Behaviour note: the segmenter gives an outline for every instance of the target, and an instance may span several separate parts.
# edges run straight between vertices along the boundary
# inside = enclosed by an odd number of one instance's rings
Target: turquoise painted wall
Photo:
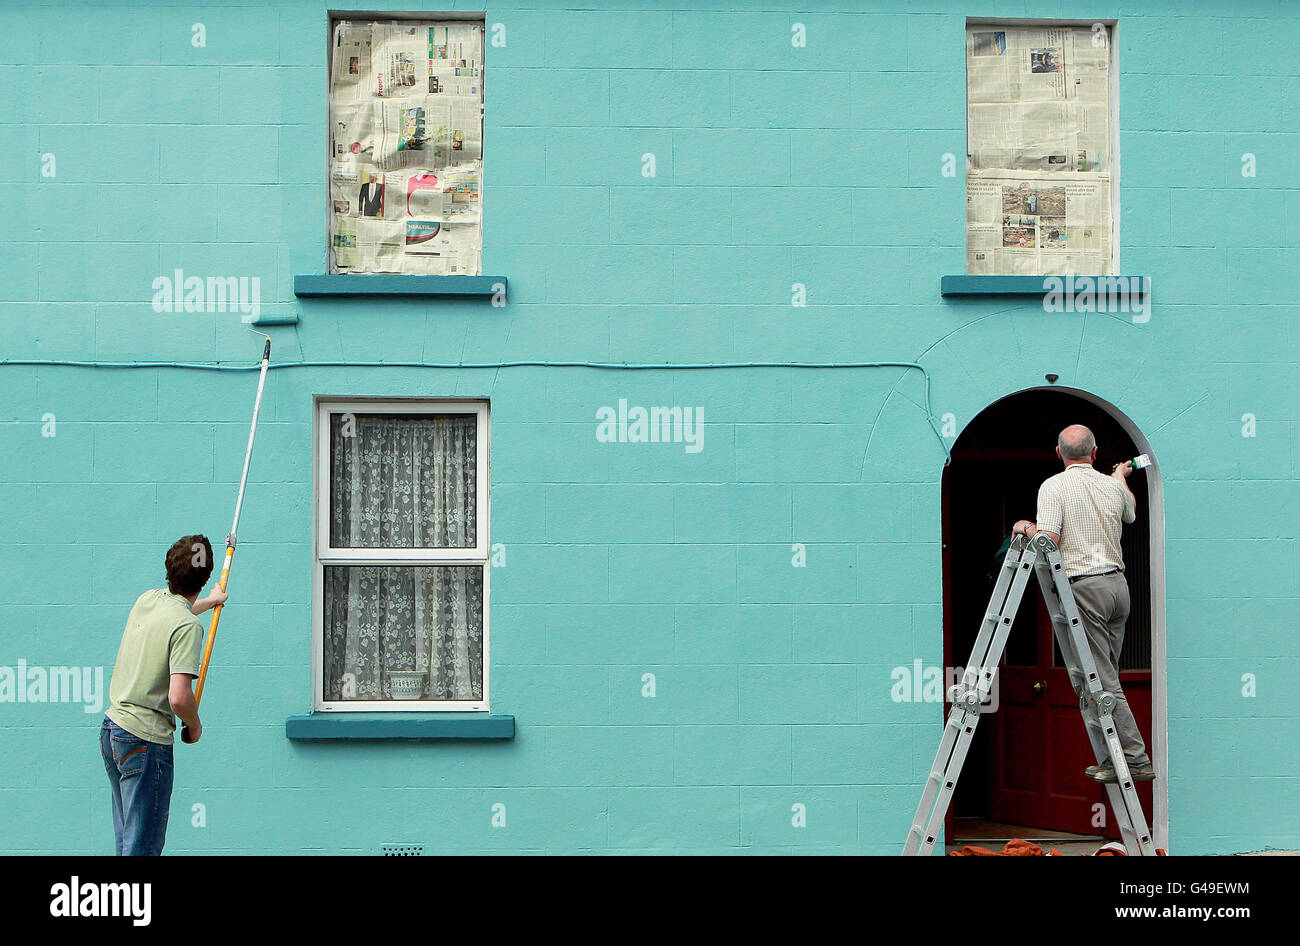
[[[1300,9],[1288,3],[920,3],[816,3],[792,13],[744,0],[606,3],[595,12],[539,0],[487,8],[508,42],[488,50],[484,272],[510,277],[509,306],[473,299],[294,299],[292,275],[323,271],[326,5],[316,2],[195,6],[6,3],[1,17],[1,226],[0,341],[5,359],[253,363],[261,348],[236,313],[154,313],[151,281],[170,272],[260,277],[264,313],[300,316],[297,326],[271,329],[278,361],[495,363],[520,359],[617,362],[898,361],[925,365],[932,411],[964,425],[996,398],[1040,384],[1046,371],[1119,407],[1152,442],[1166,487],[1170,844],[1176,854],[1300,847],[1300,696],[1296,683],[1298,376],[1293,300],[1300,246]],[[383,841],[422,841],[429,851],[897,852],[940,733],[934,705],[892,702],[890,668],[941,661],[940,480],[945,450],[926,420],[923,374],[904,368],[630,372],[565,369],[458,370],[363,367],[279,370],[270,377],[227,612],[204,705],[204,741],[179,749],[169,852],[374,852]],[[312,397],[323,394],[491,398],[491,538],[508,556],[491,574],[491,706],[519,720],[513,742],[305,744],[285,740],[285,717],[309,711]],[[111,666],[127,609],[141,589],[159,584],[164,548],[185,531],[224,537],[238,477],[255,376],[228,372],[0,365],[0,666]],[[939,276],[964,270],[964,182],[941,174],[944,154],[964,151],[964,17],[1025,15],[1119,19],[1123,271],[1152,277],[1155,298],[1148,323],[1108,314],[1045,314],[1035,299],[941,300]],[[94,714],[75,704],[0,702],[0,851],[109,853],[113,838]],[[620,399],[703,408],[706,448],[597,443],[595,411]],[[808,47],[790,48],[791,23],[807,24]],[[656,674],[658,697],[642,698],[642,674]],[[806,805],[807,828],[791,827],[791,805]],[[794,282],[807,285],[807,307],[791,307]],[[793,544],[806,544],[807,567],[791,567]],[[490,826],[495,803],[507,805],[507,827]],[[206,25],[206,47],[191,46],[192,23]],[[642,177],[643,154],[655,154],[658,176]]]

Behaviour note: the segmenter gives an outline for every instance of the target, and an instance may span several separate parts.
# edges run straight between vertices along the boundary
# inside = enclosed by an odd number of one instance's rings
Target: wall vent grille
[[[422,856],[424,851],[424,847],[423,843],[401,842],[382,843],[380,852],[382,856]]]

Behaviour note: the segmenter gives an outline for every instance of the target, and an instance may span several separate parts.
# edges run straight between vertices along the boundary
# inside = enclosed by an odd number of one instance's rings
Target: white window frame
[[[489,452],[490,403],[482,399],[444,399],[316,396],[314,405],[313,572],[312,712],[489,712],[489,562],[490,484]],[[479,565],[483,571],[483,615],[482,698],[478,700],[363,700],[325,701],[323,691],[324,568],[335,565]],[[331,481],[330,426],[332,415],[345,414],[464,414],[476,416],[476,544],[473,548],[451,549],[377,549],[337,548],[330,546]]]
[[[1028,27],[1040,29],[1053,27],[1074,28],[1089,28],[1098,23],[1107,28],[1108,52],[1110,179],[1111,231],[1110,273],[1077,275],[1120,276],[1123,272],[1120,259],[1121,239],[1120,175],[1121,169],[1120,138],[1120,92],[1118,20],[1114,18],[1081,19],[1067,18],[1000,18],[966,17],[962,38],[963,74],[965,81],[963,88],[963,131],[966,153],[969,154],[969,78],[966,73],[966,38],[972,27]],[[963,215],[963,254],[968,253],[966,219]],[[964,194],[970,179],[965,176],[963,184]],[[965,256],[963,256],[963,272],[965,272]],[[963,175],[967,164],[963,161]]]

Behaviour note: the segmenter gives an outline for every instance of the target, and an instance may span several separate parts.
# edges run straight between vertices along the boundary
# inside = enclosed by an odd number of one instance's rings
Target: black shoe
[[[1085,771],[1086,776],[1102,783],[1117,783],[1117,777],[1113,764],[1109,759],[1099,765],[1089,766]],[[1148,760],[1147,762],[1129,765],[1130,776],[1134,782],[1148,782],[1154,780],[1155,776],[1152,762]]]

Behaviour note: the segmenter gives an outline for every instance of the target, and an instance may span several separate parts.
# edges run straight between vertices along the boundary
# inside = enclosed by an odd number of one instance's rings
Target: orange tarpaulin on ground
[[[957,850],[949,852],[947,856],[1060,856],[1060,852],[1054,848],[1046,852],[1039,846],[1031,842],[1020,839],[1012,839],[1005,844],[1002,850],[998,851],[975,845],[967,845]]]
[[[957,850],[948,852],[948,856],[1062,856],[1055,847],[1045,852],[1040,846],[1022,839],[1012,839],[1005,844],[1002,850],[998,851],[975,845],[967,845]],[[1116,842],[1110,842],[1094,852],[1094,856],[1126,856],[1122,845]],[[1165,849],[1157,849],[1157,856],[1165,856]]]

